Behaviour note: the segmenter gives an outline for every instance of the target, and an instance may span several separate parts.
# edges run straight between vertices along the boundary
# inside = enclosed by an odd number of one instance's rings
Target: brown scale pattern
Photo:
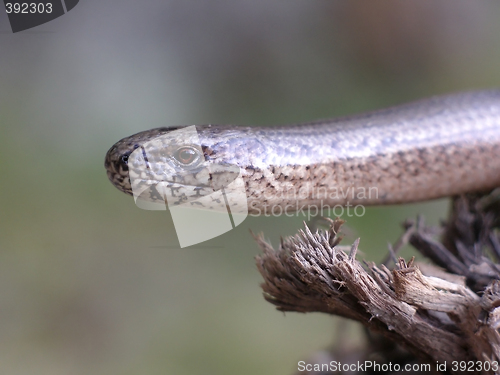
[[[432,199],[469,192],[487,190],[500,185],[500,90],[486,90],[431,98],[374,112],[311,123],[270,128],[205,125],[197,126],[204,162],[215,164],[226,164],[239,167],[245,184],[250,212],[256,213],[265,206],[285,207],[290,204],[315,205],[322,202],[331,205],[359,204],[368,205],[394,204]],[[119,189],[129,194],[131,190],[125,158],[136,148],[177,127],[153,129],[122,139],[107,152],[105,164],[109,179]],[[187,192],[196,188],[192,183],[197,179],[176,176],[175,182]],[[377,188],[377,196],[360,196],[359,191]],[[149,160],[150,164],[162,170],[160,161]],[[320,195],[326,191],[325,199]]]

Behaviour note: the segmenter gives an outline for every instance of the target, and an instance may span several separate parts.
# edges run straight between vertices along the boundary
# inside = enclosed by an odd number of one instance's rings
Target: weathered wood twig
[[[485,196],[473,195],[454,198],[449,221],[440,229],[425,227],[422,219],[405,223],[406,233],[395,247],[406,241],[437,265],[425,264],[400,259],[391,271],[385,264],[363,263],[355,259],[360,239],[353,243],[350,251],[346,252],[339,247],[341,220],[331,221],[330,230],[311,232],[307,226],[296,235],[282,240],[276,251],[261,235],[254,237],[264,253],[257,257],[257,266],[264,279],[262,286],[266,300],[275,305],[279,311],[321,312],[345,317],[356,321],[407,351],[407,355],[394,359],[394,352],[387,352],[386,361],[418,362],[432,364],[459,361],[476,361],[500,364],[500,267],[497,263],[500,258],[500,240],[496,231],[498,224],[498,200],[494,193]],[[477,371],[487,374],[499,373],[492,366],[489,370]],[[367,358],[370,351],[368,347],[359,353]],[[436,232],[442,235],[442,243],[435,238]],[[448,365],[447,372],[460,373],[455,371]]]

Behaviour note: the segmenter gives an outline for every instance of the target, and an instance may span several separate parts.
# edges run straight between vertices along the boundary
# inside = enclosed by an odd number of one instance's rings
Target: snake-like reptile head
[[[109,179],[114,186],[126,194],[133,195],[133,193],[129,177],[129,159],[132,152],[140,148],[144,144],[152,140],[158,136],[170,130],[170,129],[174,130],[178,128],[160,128],[156,129],[153,129],[146,132],[141,132],[122,139],[113,145],[108,151],[105,158],[105,166],[107,173]]]
[[[240,207],[244,211],[247,206],[244,183],[239,177],[241,168],[234,162],[236,136],[231,138],[231,131],[213,130],[210,125],[185,127],[159,128],[139,133],[123,139],[110,148],[106,156],[105,165],[109,179],[117,189],[134,196],[137,204],[148,202],[165,206],[187,204],[197,208],[214,209],[224,209],[228,204],[232,209]],[[213,193],[224,189],[226,202],[221,202],[221,196]],[[227,162],[229,154],[232,162]]]

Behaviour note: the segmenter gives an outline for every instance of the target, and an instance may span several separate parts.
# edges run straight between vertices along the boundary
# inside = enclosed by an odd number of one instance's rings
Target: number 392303
[[[52,3],[45,3],[47,4],[39,3],[5,3],[7,14],[13,13],[20,14],[33,14],[38,13],[36,14],[47,13],[52,13]]]

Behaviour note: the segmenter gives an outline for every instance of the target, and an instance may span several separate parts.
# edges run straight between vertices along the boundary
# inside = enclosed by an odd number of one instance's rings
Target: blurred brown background
[[[82,0],[71,12],[47,24],[12,35],[2,6],[0,14],[0,204],[0,370],[1,374],[191,374],[289,374],[297,369],[297,362],[336,341],[336,319],[318,315],[280,314],[261,297],[260,280],[253,258],[259,252],[248,231],[263,232],[276,245],[280,235],[294,234],[305,218],[249,218],[235,230],[193,248],[179,250],[169,213],[140,210],[108,182],[102,163],[107,149],[120,138],[148,128],[177,124],[221,123],[262,125],[304,121],[367,110],[446,92],[500,86],[500,1],[437,0],[286,0],[168,1]],[[381,260],[388,242],[398,238],[401,220],[421,212],[433,223],[446,215],[447,203],[442,201],[418,205],[370,209],[364,218],[347,218],[350,234],[345,243],[361,235],[361,249],[370,260]],[[357,343],[356,326],[342,336],[343,345]]]

